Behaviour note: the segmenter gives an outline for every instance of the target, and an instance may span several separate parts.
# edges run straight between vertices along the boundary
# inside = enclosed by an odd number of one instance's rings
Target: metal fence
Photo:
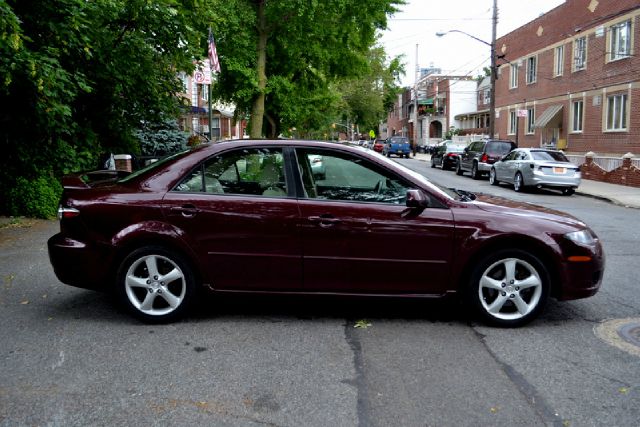
[[[624,160],[620,157],[594,157],[593,161],[603,169],[608,172],[613,170],[621,166]],[[585,155],[565,154],[568,159],[574,164],[579,165],[585,163]],[[640,158],[633,158],[631,163],[640,169]]]

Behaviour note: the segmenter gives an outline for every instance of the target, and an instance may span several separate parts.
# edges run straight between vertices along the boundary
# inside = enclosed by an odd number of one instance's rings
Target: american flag
[[[212,72],[217,73],[221,72],[214,38],[212,33],[209,29],[208,48],[208,54]]]

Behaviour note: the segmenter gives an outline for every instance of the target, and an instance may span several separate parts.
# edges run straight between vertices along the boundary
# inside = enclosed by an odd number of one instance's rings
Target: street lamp
[[[489,112],[490,116],[489,125],[489,137],[494,139],[495,131],[495,88],[497,75],[496,56],[496,52],[495,48],[496,40],[497,14],[497,0],[493,0],[492,36],[491,43],[485,41],[477,37],[460,30],[451,30],[444,32],[437,32],[436,36],[441,37],[451,32],[455,32],[463,34],[490,47],[491,51],[490,62],[490,103]]]

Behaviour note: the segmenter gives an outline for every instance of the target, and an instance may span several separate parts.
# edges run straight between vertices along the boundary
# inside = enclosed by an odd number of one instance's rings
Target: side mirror
[[[406,206],[410,208],[418,208],[423,209],[429,207],[429,200],[427,195],[423,191],[415,189],[408,189],[406,195]]]
[[[464,150],[465,153],[468,153],[469,151],[469,147],[465,147]]]

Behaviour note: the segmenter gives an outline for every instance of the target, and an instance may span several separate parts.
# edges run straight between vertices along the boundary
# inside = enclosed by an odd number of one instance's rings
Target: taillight
[[[58,219],[60,220],[64,218],[71,218],[79,216],[80,212],[80,211],[74,208],[59,206],[58,211]]]
[[[486,163],[488,160],[488,155],[485,153],[484,153],[481,158],[481,162]]]

